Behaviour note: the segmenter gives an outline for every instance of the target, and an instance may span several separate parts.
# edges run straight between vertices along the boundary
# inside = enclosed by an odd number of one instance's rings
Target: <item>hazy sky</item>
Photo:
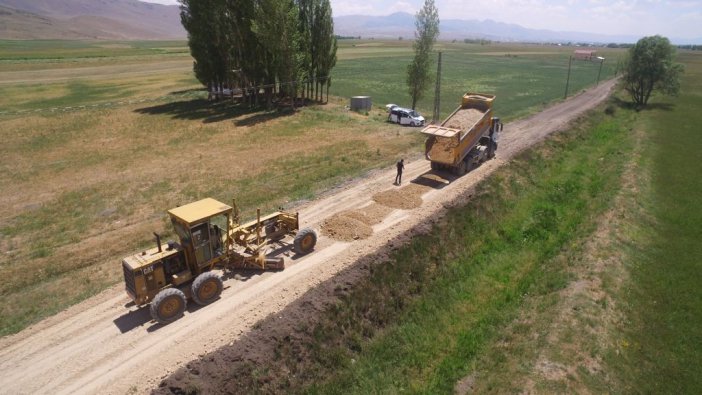
[[[442,19],[490,19],[501,22],[514,23],[529,28],[563,31],[571,31],[642,36],[659,34],[672,38],[702,38],[702,0],[508,0],[434,0]],[[414,13],[422,6],[424,0],[331,0],[334,16],[358,14],[369,15],[385,15],[400,11]],[[149,0],[147,1],[165,4],[177,4],[177,0]]]

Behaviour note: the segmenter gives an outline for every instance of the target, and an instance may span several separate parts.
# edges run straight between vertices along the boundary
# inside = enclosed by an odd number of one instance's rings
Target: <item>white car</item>
[[[389,104],[385,106],[388,110],[388,121],[402,125],[417,126],[424,126],[425,122],[424,117],[414,110],[403,108],[393,104]]]

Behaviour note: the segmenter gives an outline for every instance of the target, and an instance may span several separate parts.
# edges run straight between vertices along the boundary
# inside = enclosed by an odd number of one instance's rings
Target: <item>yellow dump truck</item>
[[[242,224],[236,203],[230,206],[208,197],[167,211],[179,242],[172,241],[162,244],[160,236],[156,234],[156,246],[122,259],[126,293],[137,306],[150,305],[150,312],[155,321],[165,324],[175,320],[184,314],[188,297],[200,305],[206,305],[218,299],[223,289],[222,278],[212,270],[216,267],[226,269],[280,270],[284,268],[284,258],[267,253],[272,243],[276,249],[284,248],[284,244],[291,244],[296,254],[301,255],[312,252],[318,237],[312,229],[299,229],[299,218],[297,213],[281,211],[262,216],[259,209],[255,220]],[[293,237],[292,243],[284,241],[288,236]]]
[[[461,104],[441,125],[432,125],[425,127],[421,132],[428,136],[425,145],[425,155],[427,160],[431,161],[431,168],[437,170],[449,170],[459,176],[464,174],[484,161],[493,157],[497,148],[497,135],[503,129],[499,118],[493,117],[492,107],[495,96],[490,94],[474,93],[467,93],[463,95]]]

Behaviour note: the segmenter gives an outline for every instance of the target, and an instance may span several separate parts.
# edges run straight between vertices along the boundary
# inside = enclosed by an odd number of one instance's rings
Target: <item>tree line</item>
[[[211,91],[223,87],[241,89],[244,96],[253,103],[260,103],[263,99],[270,108],[275,96],[297,98],[300,94],[306,98],[321,99],[324,87],[328,88],[331,82],[329,74],[336,63],[337,42],[334,33],[331,6],[329,0],[181,0],[181,21],[188,34],[188,42],[194,61],[193,67],[196,78]]]

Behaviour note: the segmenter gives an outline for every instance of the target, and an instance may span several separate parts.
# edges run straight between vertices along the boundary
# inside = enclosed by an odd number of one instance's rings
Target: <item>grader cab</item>
[[[239,211],[236,205],[230,206],[209,197],[168,211],[175,232],[180,241],[162,244],[159,235],[155,234],[157,246],[137,254],[124,258],[122,263],[127,293],[137,306],[149,304],[152,318],[160,323],[173,322],[185,312],[188,294],[198,305],[206,305],[218,299],[223,289],[223,283],[220,277],[211,270],[217,267],[229,269],[279,270],[284,268],[284,258],[267,256],[266,250],[270,243],[283,240],[286,236],[295,235],[293,244],[296,254],[307,254],[315,247],[317,236],[312,229],[299,230],[299,214],[281,211],[270,214],[262,218],[259,209],[256,220],[239,225]]]

